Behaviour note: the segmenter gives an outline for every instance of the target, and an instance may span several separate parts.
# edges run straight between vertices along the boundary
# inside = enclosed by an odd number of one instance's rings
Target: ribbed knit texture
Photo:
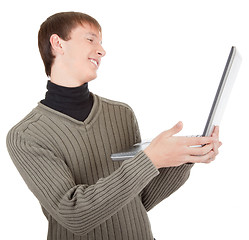
[[[121,162],[113,162],[110,157],[111,153],[117,152],[141,140],[136,120],[132,110],[127,105],[102,98],[94,95],[94,104],[91,112],[84,122],[78,121],[66,115],[47,107],[40,103],[35,109],[20,122],[9,131],[7,138],[7,146],[12,160],[30,189],[38,199],[49,222],[48,240],[141,240],[152,240],[153,238],[147,212],[157,204],[175,191],[187,180],[192,164],[188,164],[173,168],[164,168],[158,171],[143,151],[139,152],[134,158]]]

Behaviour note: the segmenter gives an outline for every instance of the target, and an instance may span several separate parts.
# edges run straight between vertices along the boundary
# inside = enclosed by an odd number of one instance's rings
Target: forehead
[[[84,24],[76,26],[74,29],[72,29],[70,36],[71,38],[75,38],[75,37],[79,38],[87,36],[91,36],[96,38],[100,40],[101,42],[102,38],[102,34],[97,27],[94,26],[87,23],[84,23]]]

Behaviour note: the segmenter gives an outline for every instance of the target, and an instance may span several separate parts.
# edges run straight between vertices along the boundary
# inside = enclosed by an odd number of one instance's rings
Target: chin
[[[97,78],[97,74],[94,75],[90,76],[89,76],[86,78],[84,82],[87,83],[85,82],[89,82]]]

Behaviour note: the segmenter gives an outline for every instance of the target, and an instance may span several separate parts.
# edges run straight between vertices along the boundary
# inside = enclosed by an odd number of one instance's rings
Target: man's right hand
[[[215,127],[213,137],[195,137],[173,136],[182,130],[183,126],[182,122],[178,122],[175,126],[168,130],[163,132],[156,137],[144,151],[145,153],[150,159],[155,166],[157,168],[179,166],[186,163],[209,163],[214,160],[218,153],[218,149],[221,145],[221,142],[219,142],[219,131],[218,127]],[[202,147],[192,147],[200,145]]]

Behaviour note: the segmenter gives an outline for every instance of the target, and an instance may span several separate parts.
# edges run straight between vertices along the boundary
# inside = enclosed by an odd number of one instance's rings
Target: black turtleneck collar
[[[48,80],[47,87],[47,92],[44,100],[41,101],[41,103],[53,109],[69,116],[75,119],[80,121],[84,121],[87,117],[92,109],[93,103],[93,97],[88,88],[88,82],[81,86],[69,88],[68,87],[60,86],[55,84]]]

